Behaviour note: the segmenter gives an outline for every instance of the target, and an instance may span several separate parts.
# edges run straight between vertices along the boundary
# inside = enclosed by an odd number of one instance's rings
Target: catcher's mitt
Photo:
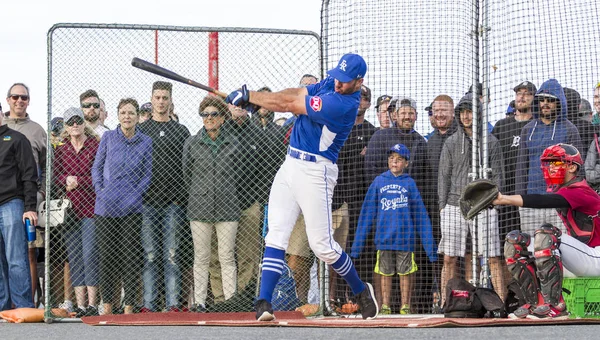
[[[478,213],[487,208],[492,206],[492,202],[498,197],[499,189],[495,183],[486,179],[480,179],[468,183],[463,190],[459,203],[462,215],[465,219],[470,220],[474,218]]]

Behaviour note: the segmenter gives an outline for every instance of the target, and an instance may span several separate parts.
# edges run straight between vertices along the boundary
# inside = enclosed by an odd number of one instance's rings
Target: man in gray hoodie
[[[442,237],[437,251],[445,256],[441,277],[442,299],[446,296],[446,287],[448,280],[458,274],[458,258],[466,255],[466,242],[468,234],[473,232],[476,225],[471,221],[466,221],[460,213],[459,200],[463,189],[470,180],[469,176],[471,172],[473,133],[472,93],[467,93],[459,102],[455,109],[456,120],[459,124],[458,130],[446,140],[442,148],[438,174],[438,190]],[[504,298],[505,285],[501,269],[502,262],[496,209],[484,211],[478,216],[479,226],[477,230],[477,242],[479,251],[484,251],[484,239],[487,240],[488,253],[491,269],[493,286],[500,297]],[[482,151],[482,139],[483,133],[487,133],[488,145],[488,164],[492,171],[489,178],[502,188],[503,174],[503,163],[501,147],[497,139],[485,129],[481,129],[481,119],[477,126],[479,150]],[[469,258],[475,258],[482,254],[467,254],[464,263],[470,263]],[[471,275],[471,266],[467,266],[465,273],[468,281]],[[483,163],[482,157],[483,153],[479,154],[479,164]]]
[[[9,104],[10,110],[4,119],[6,125],[10,128],[23,134],[30,142],[37,168],[39,181],[37,182],[37,203],[36,207],[45,199],[46,183],[46,163],[47,141],[47,135],[44,129],[37,123],[30,119],[27,110],[30,100],[29,88],[24,83],[15,83],[9,89],[7,93],[7,103]],[[37,255],[36,248],[44,248],[44,239],[41,233],[37,230],[36,240],[29,243],[29,260],[32,285],[32,294],[34,297],[38,287],[37,264]],[[38,299],[42,295],[41,290]]]

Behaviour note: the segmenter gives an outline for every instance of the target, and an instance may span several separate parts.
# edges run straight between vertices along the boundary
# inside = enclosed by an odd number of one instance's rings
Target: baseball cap
[[[275,112],[274,114],[274,118],[273,120],[274,122],[280,119],[286,119],[286,120],[292,117],[294,115],[290,112]]]
[[[532,82],[526,81],[524,81],[513,88],[514,92],[518,92],[519,90],[524,88],[528,90],[530,93],[535,94],[537,91],[537,87]]]
[[[433,107],[433,102],[431,102],[428,106],[423,109],[428,113],[429,116],[431,116],[433,115],[432,105]]]
[[[579,111],[577,112],[581,115],[585,115],[593,112],[591,105],[589,101],[585,99],[581,99],[581,102],[579,106]]]
[[[65,124],[67,121],[68,123],[70,119],[76,116],[78,116],[82,118],[83,120],[84,116],[83,111],[79,108],[75,107],[71,107],[64,112],[63,117]]]
[[[52,134],[56,135],[60,134],[64,127],[64,121],[63,117],[54,117],[51,121],[50,125]]]
[[[349,53],[342,56],[338,63],[336,67],[328,71],[328,74],[339,81],[344,82],[349,82],[356,79],[364,78],[367,70],[367,66],[365,61],[360,55],[356,54]]]
[[[141,108],[138,110],[141,112],[146,112],[151,113],[153,109],[152,106],[151,102],[148,102],[139,107]]]
[[[387,109],[391,108],[410,107],[417,111],[417,108],[416,101],[408,97],[394,97],[391,102],[390,107]]]
[[[514,113],[515,109],[515,102],[513,99],[509,104],[506,111],[506,115],[509,115]]]
[[[382,103],[387,101],[389,102],[392,98],[391,96],[387,95],[383,95],[379,97],[378,97],[375,108],[377,109]]]
[[[371,96],[371,91],[367,86],[363,85],[361,87],[361,96],[370,102],[372,97]]]
[[[392,154],[390,153],[395,152],[397,153],[402,157],[407,160],[411,159],[410,158],[410,152],[408,148],[403,144],[396,144],[389,150],[388,154]]]

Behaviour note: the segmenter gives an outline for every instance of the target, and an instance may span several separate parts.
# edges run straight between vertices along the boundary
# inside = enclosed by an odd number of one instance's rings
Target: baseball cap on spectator
[[[396,152],[397,153],[406,160],[409,160],[410,158],[410,152],[408,148],[403,144],[396,144],[389,150],[388,155],[392,153],[392,152]]]
[[[388,106],[388,110],[403,107],[410,107],[417,111],[417,108],[416,101],[408,97],[394,97],[391,102],[389,108]]]
[[[592,107],[589,101],[585,99],[581,99],[581,102],[579,106],[579,115],[581,116],[589,114],[593,112]]]
[[[139,107],[141,108],[139,109],[140,113],[147,112],[147,113],[151,113],[153,109],[152,106],[151,102],[148,102]]]
[[[371,91],[367,86],[363,85],[361,87],[361,97],[370,102],[372,97],[371,95]]]
[[[509,104],[506,111],[506,115],[509,115],[514,113],[515,111],[515,102],[513,99]]]
[[[84,115],[82,110],[79,108],[75,107],[71,107],[64,112],[63,116],[63,120],[65,123],[69,122],[70,119],[76,116],[78,116],[84,119]]]
[[[518,92],[521,89],[527,89],[531,94],[535,95],[536,91],[537,93],[537,88],[534,83],[527,81],[525,81],[521,83],[514,87],[514,92]]]
[[[365,61],[360,55],[356,54],[349,53],[341,57],[336,67],[328,71],[329,75],[337,80],[345,83],[351,81],[355,79],[359,79],[364,78],[367,71],[367,66]]]
[[[431,116],[433,115],[432,105],[433,107],[433,102],[431,102],[428,106],[423,109],[428,113],[429,116]]]
[[[391,96],[387,95],[383,95],[379,97],[378,97],[375,108],[377,109],[381,104],[385,102],[389,102],[392,98]]]
[[[294,115],[290,112],[275,112],[274,114],[274,118],[273,120],[274,122],[280,120],[280,119],[284,119],[286,120],[292,117]]]
[[[51,133],[56,136],[57,135],[59,135],[62,131],[64,127],[64,121],[63,117],[56,117],[51,120],[50,127]]]

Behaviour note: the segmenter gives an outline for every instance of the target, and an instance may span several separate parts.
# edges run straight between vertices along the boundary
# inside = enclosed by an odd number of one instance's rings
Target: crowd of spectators
[[[4,143],[0,151],[0,179],[16,178],[13,184],[0,186],[1,239],[0,309],[38,306],[42,296],[36,265],[45,240],[39,229],[36,241],[27,243],[26,233],[11,233],[11,226],[23,223],[26,217],[37,223],[36,207],[49,195],[49,199],[68,198],[73,204],[69,220],[50,232],[51,303],[83,316],[104,314],[190,311],[204,312],[223,304],[232,310],[251,308],[259,275],[269,188],[285,154],[295,116],[261,109],[252,115],[238,107],[227,105],[220,97],[209,95],[200,100],[198,114],[204,125],[199,131],[189,131],[174,112],[173,88],[170,82],[156,81],[150,89],[150,101],[141,105],[133,98],[123,98],[117,103],[118,126],[111,130],[105,125],[107,106],[95,90],[84,91],[79,98],[80,106],[70,108],[50,121],[49,137],[40,125],[30,120],[27,111],[30,98],[28,86],[19,82],[8,89],[7,100],[10,110],[1,116]],[[486,229],[472,241],[473,223],[461,217],[458,201],[463,187],[472,179],[473,143],[488,143],[478,162],[487,167],[483,172],[507,194],[544,194],[546,190],[539,159],[544,148],[561,142],[575,145],[586,157],[583,175],[594,188],[600,189],[600,145],[597,138],[600,121],[600,83],[593,87],[593,103],[587,101],[575,90],[564,87],[553,78],[538,86],[527,80],[514,85],[515,99],[509,104],[505,117],[489,127],[482,127],[481,115],[473,116],[473,95],[482,104],[485,99],[480,85],[455,101],[446,94],[438,94],[425,109],[433,131],[423,136],[414,129],[419,111],[416,101],[404,95],[382,95],[374,101],[378,127],[364,118],[372,103],[371,89],[363,85],[356,122],[338,158],[339,174],[332,201],[332,231],[339,244],[353,254],[361,279],[374,283],[377,298],[390,312],[415,313],[438,312],[447,280],[456,276],[471,277],[472,260],[478,264],[482,253],[472,254],[470,244],[476,242],[480,251],[487,246],[491,271],[490,282],[503,299],[508,275],[500,246],[509,230],[534,231],[543,221],[563,228],[554,210],[502,207],[483,213],[478,223]],[[388,170],[395,170],[415,183],[407,197],[419,199],[418,212],[410,210],[408,220],[376,214],[378,190],[387,191]],[[310,270],[316,261],[309,247],[301,214],[290,238],[285,258],[295,277],[298,297],[303,303],[309,302]],[[333,306],[352,304],[347,288],[333,271],[329,271],[328,298]],[[389,244],[405,244],[410,253],[397,258],[402,275],[397,285],[393,279],[396,268],[378,266],[391,263],[390,256],[380,260],[378,250],[390,250]],[[318,79],[308,74],[301,78],[300,87],[315,83]],[[396,202],[386,209],[408,208]],[[411,232],[391,233],[402,226]],[[47,175],[52,191],[45,193]],[[440,264],[432,252],[435,247],[440,255]],[[403,298],[390,298],[400,289]],[[258,91],[272,91],[266,86]]]

